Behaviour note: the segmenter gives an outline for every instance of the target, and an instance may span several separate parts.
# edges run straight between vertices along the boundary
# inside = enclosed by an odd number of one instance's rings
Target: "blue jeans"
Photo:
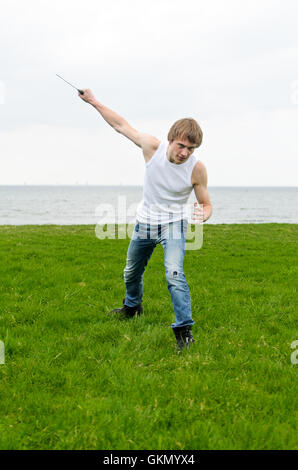
[[[160,225],[151,225],[137,222],[131,239],[127,254],[126,266],[124,270],[124,278],[126,289],[125,305],[132,307],[141,303],[143,295],[143,274],[146,266],[157,244],[160,243],[164,250],[164,261],[167,284],[171,297],[175,315],[175,323],[171,324],[172,328],[190,325],[194,324],[191,314],[191,303],[189,290],[183,270],[183,263],[185,252],[185,244],[187,225],[187,220],[182,220]]]

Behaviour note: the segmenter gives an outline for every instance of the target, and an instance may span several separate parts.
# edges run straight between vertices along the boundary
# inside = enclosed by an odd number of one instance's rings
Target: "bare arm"
[[[194,189],[197,200],[202,207],[203,211],[203,221],[207,220],[211,217],[212,213],[212,205],[210,200],[209,193],[207,187],[207,172],[205,167],[200,160],[196,165],[194,169],[193,177],[194,181]],[[200,210],[198,207],[195,211],[199,214]]]
[[[131,127],[127,121],[122,117],[115,112],[96,100],[90,89],[84,89],[84,94],[77,93],[81,99],[90,104],[99,112],[108,124],[112,127],[119,133],[123,135],[135,143],[138,147],[142,148],[144,156],[146,162],[150,160],[153,155],[158,147],[160,143],[160,141],[154,137],[144,133],[142,133]]]

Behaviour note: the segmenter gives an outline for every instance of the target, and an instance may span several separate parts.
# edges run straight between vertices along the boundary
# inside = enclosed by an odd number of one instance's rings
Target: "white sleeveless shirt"
[[[192,154],[184,163],[176,164],[169,161],[166,154],[169,143],[164,140],[160,145],[149,162],[146,165],[143,192],[143,199],[139,204],[137,209],[136,216],[137,221],[143,223],[148,223],[154,225],[178,221],[182,219],[187,219],[186,204],[192,190],[191,178],[193,169],[198,159]]]

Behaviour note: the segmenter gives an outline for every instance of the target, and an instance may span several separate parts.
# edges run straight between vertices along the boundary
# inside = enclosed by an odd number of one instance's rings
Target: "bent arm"
[[[193,186],[194,186],[195,195],[197,200],[203,209],[203,221],[207,220],[211,217],[212,213],[212,205],[210,200],[209,193],[207,187],[207,172],[205,166],[199,161],[194,170],[194,178],[195,182]]]

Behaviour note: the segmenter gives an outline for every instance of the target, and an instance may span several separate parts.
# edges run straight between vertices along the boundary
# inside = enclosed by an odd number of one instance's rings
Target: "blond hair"
[[[190,118],[184,118],[175,122],[172,126],[168,134],[168,141],[171,142],[177,138],[184,139],[188,139],[191,143],[196,145],[198,147],[202,144],[203,133],[200,126],[194,119]]]

